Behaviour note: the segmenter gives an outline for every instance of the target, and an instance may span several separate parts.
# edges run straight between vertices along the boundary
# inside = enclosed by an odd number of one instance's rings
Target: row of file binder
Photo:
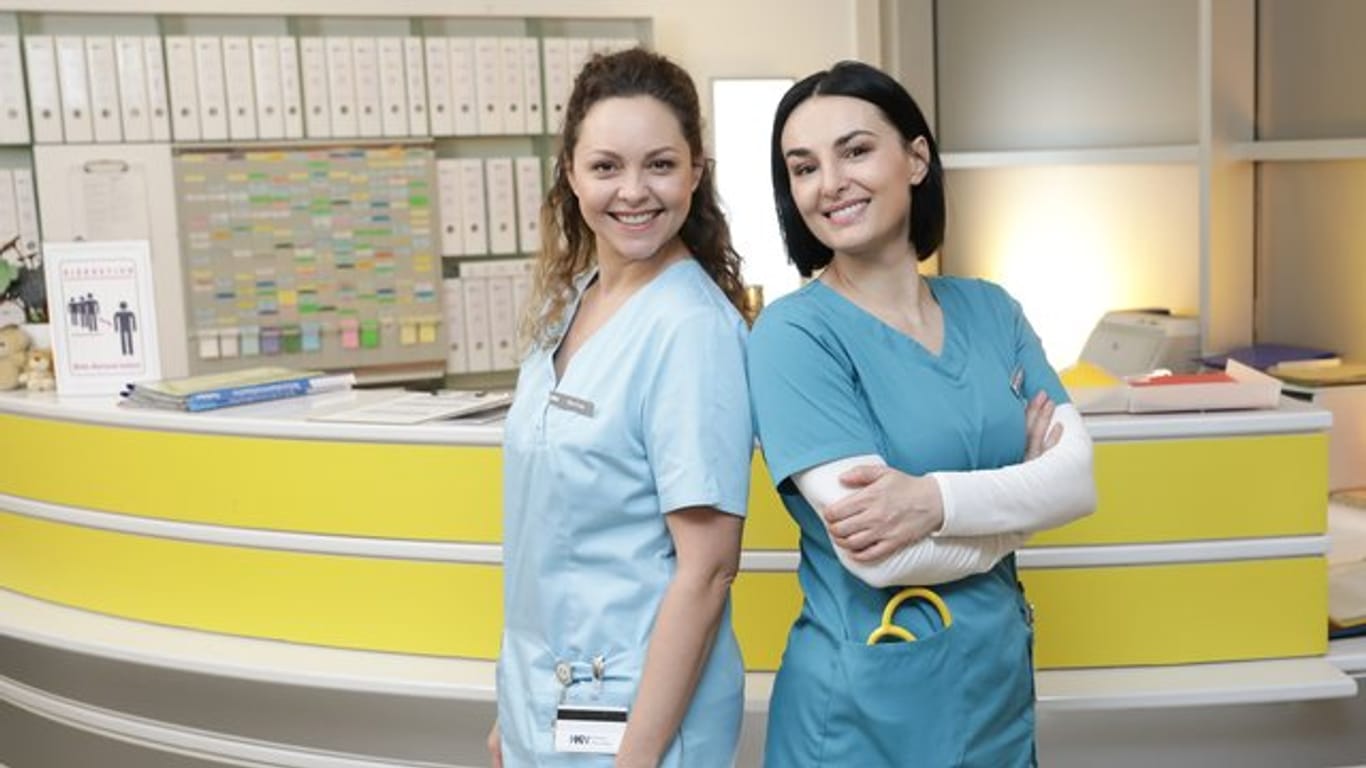
[[[529,258],[504,260],[463,262],[460,266],[460,277],[443,280],[443,301],[447,326],[447,372],[452,374],[513,370],[520,362],[518,347],[518,328],[527,306],[532,285],[533,263]]]
[[[610,38],[283,36],[23,36],[9,36],[0,36],[0,143],[27,144],[30,112],[35,143],[281,140],[304,138],[513,135],[535,135],[559,130],[575,75],[591,55],[635,46],[636,40]]]
[[[440,252],[444,256],[478,256],[536,252],[540,246],[539,218],[542,190],[541,160],[535,156],[486,158],[441,158],[437,160],[437,190]]]

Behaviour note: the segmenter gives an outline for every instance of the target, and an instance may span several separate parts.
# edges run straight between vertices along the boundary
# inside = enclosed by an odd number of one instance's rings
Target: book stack
[[[355,383],[353,373],[329,374],[323,372],[274,367],[258,367],[233,372],[128,384],[122,393],[125,404],[194,412],[300,396],[307,394],[348,389]]]

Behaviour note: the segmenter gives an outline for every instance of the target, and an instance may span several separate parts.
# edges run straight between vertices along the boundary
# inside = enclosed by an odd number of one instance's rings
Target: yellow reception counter
[[[72,749],[130,749],[128,765],[482,765],[478,736],[489,725],[501,614],[500,427],[444,423],[413,426],[361,425],[311,421],[307,417],[382,396],[359,390],[191,415],[121,408],[102,399],[59,399],[49,394],[0,394],[0,691],[0,765],[46,768],[44,730],[59,727],[105,741]],[[1097,449],[1098,512],[1075,525],[1037,537],[1018,557],[1034,608],[1041,712],[1314,700],[1356,696],[1356,682],[1326,658],[1327,412],[1287,401],[1278,411],[1088,418]],[[734,620],[750,672],[744,765],[755,764],[768,686],[799,603],[795,528],[787,519],[756,454],[741,576],[734,589]],[[319,695],[331,691],[337,719],[316,721]],[[116,691],[118,678],[152,690],[136,702]]]

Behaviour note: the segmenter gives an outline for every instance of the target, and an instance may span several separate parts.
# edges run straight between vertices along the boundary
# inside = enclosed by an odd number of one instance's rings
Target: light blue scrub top
[[[647,647],[662,598],[676,568],[676,554],[664,515],[686,507],[709,506],[740,517],[746,513],[753,439],[745,373],[746,324],[697,262],[690,258],[672,265],[636,293],[577,352],[557,384],[551,350],[534,350],[521,367],[514,403],[507,418],[504,449],[504,629],[497,671],[499,721],[507,766],[610,766],[612,756],[554,753],[551,733],[557,704],[630,706],[635,698]],[[744,669],[727,607],[687,715],[661,766],[724,767],[733,763],[742,711]],[[574,682],[563,687],[555,674],[558,663],[568,663]],[[602,683],[592,680],[592,660],[600,655],[606,663]],[[594,275],[577,280],[579,296]],[[572,317],[577,297],[564,316]]]
[[[1019,463],[1024,455],[1026,398],[1042,388],[1059,404],[1067,397],[1018,304],[996,285],[978,280],[933,277],[928,283],[944,314],[943,350],[937,356],[816,280],[772,305],[760,317],[751,336],[749,366],[756,425],[766,461],[786,507],[800,527],[802,610],[790,633],[771,701],[765,756],[766,766],[1009,767],[1034,763],[1032,629],[1011,556],[989,572],[935,587],[951,609],[954,623],[946,630],[922,602],[906,603],[895,619],[920,639],[912,643],[865,645],[889,598],[898,590],[871,588],[841,566],[818,516],[789,479],[794,473],[852,455],[881,454],[894,468],[918,475],[937,470],[989,469]]]

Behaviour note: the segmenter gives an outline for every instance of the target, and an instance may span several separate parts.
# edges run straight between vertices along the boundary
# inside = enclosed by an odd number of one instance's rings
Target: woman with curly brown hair
[[[753,442],[745,372],[746,327],[737,308],[742,297],[739,268],[702,148],[700,111],[695,87],[686,72],[662,56],[636,49],[593,58],[575,80],[551,189],[543,207],[544,245],[539,258],[535,313],[525,324],[529,347],[504,433],[504,630],[498,668],[499,717],[489,742],[495,765],[727,766],[733,761],[742,709],[743,666],[729,619],[729,588],[738,567]]]

